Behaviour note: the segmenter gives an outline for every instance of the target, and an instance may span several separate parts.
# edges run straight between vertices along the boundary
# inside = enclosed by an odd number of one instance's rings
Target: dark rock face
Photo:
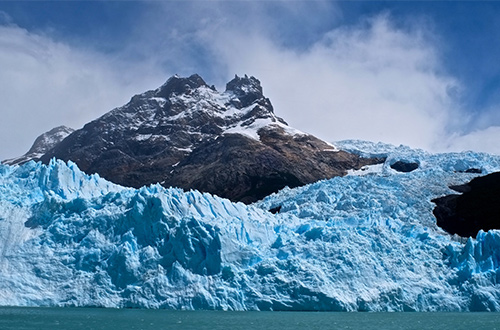
[[[230,91],[236,95],[242,107],[245,107],[262,98],[263,96],[263,90],[260,84],[260,81],[253,77],[249,77],[245,75],[245,77],[241,77],[235,76],[235,78],[226,85],[226,91]]]
[[[273,214],[276,214],[280,212],[282,207],[280,206],[279,206],[269,209],[269,212]]]
[[[433,212],[436,217],[438,226],[439,226],[451,234],[457,234],[463,237],[476,236],[479,230],[500,229],[500,171],[499,172],[476,178],[464,185],[451,187],[453,189],[463,194],[459,195],[450,195],[439,198],[433,200],[436,206]]]
[[[324,142],[312,136],[293,137],[281,132],[279,128],[263,129],[259,132],[260,142],[239,134],[228,134],[209,142],[195,150],[174,168],[169,184],[187,189],[192,188],[202,191],[210,192],[229,199],[249,203],[256,201],[287,186],[291,188],[314,182],[322,178],[344,175],[348,169],[354,167],[358,168],[373,160],[362,159],[342,151],[334,152],[324,150],[331,147]]]
[[[47,162],[53,157],[74,162],[86,173],[98,173],[103,177],[118,184],[135,187],[157,183],[167,187],[172,186],[209,192],[236,201],[253,202],[286,186],[293,187],[344,174],[350,169],[381,162],[381,159],[366,159],[339,150],[325,142],[289,127],[284,120],[275,115],[270,100],[264,96],[259,80],[253,77],[236,77],[226,85],[226,92],[219,92],[213,87],[209,87],[199,75],[193,75],[187,78],[173,76],[160,88],[134,96],[128,104],[113,110],[76,131],[43,155],[40,160]]]
[[[419,163],[400,161],[398,161],[391,165],[390,166],[391,168],[397,171],[406,173],[411,172],[415,170],[419,167]]]
[[[38,161],[40,158],[42,156],[74,131],[74,129],[63,126],[59,126],[48,131],[37,137],[32,146],[27,153],[20,157],[3,161],[7,165],[23,164],[31,160]]]

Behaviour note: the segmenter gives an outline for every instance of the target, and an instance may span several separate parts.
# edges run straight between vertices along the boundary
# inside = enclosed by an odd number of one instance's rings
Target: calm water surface
[[[256,329],[285,329],[289,330],[302,329],[312,330],[317,329],[427,329],[451,330],[470,329],[476,330],[489,329],[500,329],[500,313],[326,313],[304,312],[250,312],[182,311],[113,309],[75,308],[0,308],[0,330],[7,330],[35,329],[40,330],[51,329],[69,329],[73,330],[90,329],[183,329],[210,330],[229,329],[233,330]]]

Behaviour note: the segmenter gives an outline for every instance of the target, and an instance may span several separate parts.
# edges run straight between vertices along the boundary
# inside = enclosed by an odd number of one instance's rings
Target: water
[[[250,312],[186,311],[80,308],[30,308],[0,307],[0,330],[13,330],[34,329],[39,330],[68,329],[72,330],[89,329],[150,329],[217,330],[228,329],[235,330],[258,329],[285,329],[289,330],[302,329],[310,330],[319,329],[396,329],[400,330],[415,329],[423,329],[458,330],[462,329],[487,330],[500,329],[500,313],[327,313],[305,312]]]

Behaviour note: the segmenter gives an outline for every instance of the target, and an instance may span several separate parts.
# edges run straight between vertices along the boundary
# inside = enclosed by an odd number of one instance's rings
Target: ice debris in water
[[[185,192],[174,188],[166,189],[158,185],[134,189],[114,185],[97,176],[84,174],[71,162],[52,161],[48,166],[32,162],[19,166],[0,166],[0,305],[31,306],[85,306],[244,310],[435,311],[500,311],[500,231],[479,232],[477,237],[466,240],[451,236],[436,226],[430,200],[452,192],[447,186],[465,183],[479,174],[464,172],[469,168],[481,169],[483,174],[500,170],[500,157],[477,153],[432,154],[403,147],[392,147],[385,150],[386,163],[363,173],[358,172],[294,189],[285,189],[249,206],[194,191]],[[335,145],[367,154],[381,153],[373,143],[351,141]],[[397,161],[417,162],[420,167],[409,173],[397,172],[389,166]],[[269,209],[280,210],[273,215]]]

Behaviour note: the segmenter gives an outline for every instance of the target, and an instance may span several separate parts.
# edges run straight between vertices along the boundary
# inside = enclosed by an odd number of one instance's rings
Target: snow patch
[[[384,164],[377,164],[373,165],[368,165],[364,166],[358,170],[351,169],[347,171],[347,175],[354,176],[373,175],[382,173],[384,168]]]
[[[144,141],[149,140],[152,136],[152,134],[138,134],[133,138],[137,141]]]

